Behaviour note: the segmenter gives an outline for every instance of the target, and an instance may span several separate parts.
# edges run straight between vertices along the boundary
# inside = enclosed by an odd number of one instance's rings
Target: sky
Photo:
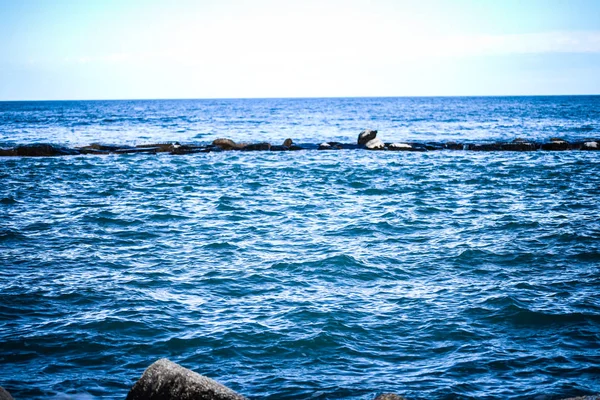
[[[0,0],[0,100],[295,97],[527,95],[600,94],[600,0],[594,0],[338,0],[180,0]]]

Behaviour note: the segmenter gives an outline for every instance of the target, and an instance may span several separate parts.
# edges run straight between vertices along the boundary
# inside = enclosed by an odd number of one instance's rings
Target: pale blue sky
[[[455,1],[429,0],[401,1],[305,0],[301,1],[267,0],[171,1],[89,0],[0,0],[0,100],[164,98],[384,96],[574,94],[600,94],[600,0],[468,0]]]

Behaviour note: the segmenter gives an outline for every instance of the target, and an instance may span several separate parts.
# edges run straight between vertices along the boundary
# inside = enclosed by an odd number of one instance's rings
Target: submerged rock
[[[375,138],[366,143],[365,145],[366,149],[371,150],[381,150],[385,149],[385,145],[381,139]]]
[[[164,358],[157,361],[148,367],[140,378],[134,385],[128,394],[126,400],[246,400],[246,398],[223,385],[209,378],[196,373]]]
[[[376,138],[377,132],[377,130],[363,130],[358,136],[357,143],[359,146],[363,146],[367,144],[370,141]]]
[[[8,391],[7,391],[2,387],[0,385],[0,400],[14,400],[13,398]]]

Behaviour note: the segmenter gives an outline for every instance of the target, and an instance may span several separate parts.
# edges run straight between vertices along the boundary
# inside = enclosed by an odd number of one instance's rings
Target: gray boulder
[[[126,400],[247,400],[246,398],[223,385],[209,378],[196,373],[166,359],[160,359],[148,367],[141,377],[134,385],[128,394]]]
[[[0,400],[14,400],[10,393],[0,386]]]
[[[385,149],[385,145],[380,139],[376,138],[374,138],[366,143],[365,146],[368,150],[381,150]]]
[[[377,130],[364,130],[358,135],[357,144],[360,146],[366,145],[368,142],[376,138],[377,132]]]
[[[390,393],[384,393],[379,395],[373,400],[406,400],[405,398],[396,394]]]

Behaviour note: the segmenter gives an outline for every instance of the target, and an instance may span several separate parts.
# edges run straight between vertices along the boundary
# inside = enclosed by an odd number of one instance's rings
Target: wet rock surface
[[[0,385],[0,400],[14,400],[13,398],[8,391],[7,391],[2,387]]]
[[[145,371],[142,376],[134,385],[127,396],[126,400],[245,400],[246,398],[223,385],[207,377],[201,375],[183,367],[166,359],[160,359],[148,367]]]
[[[406,400],[405,398],[396,394],[390,393],[384,393],[379,395],[373,400]]]

